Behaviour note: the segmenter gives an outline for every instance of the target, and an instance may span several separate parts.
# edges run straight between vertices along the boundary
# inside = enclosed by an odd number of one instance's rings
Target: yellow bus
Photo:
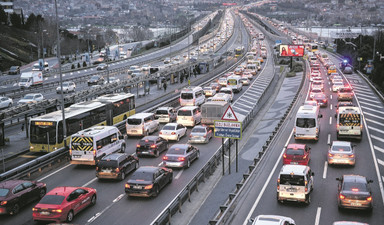
[[[240,57],[244,52],[244,47],[237,47],[236,49],[235,47],[234,54],[235,52],[235,57]]]
[[[94,100],[78,103],[65,108],[66,132],[66,143],[69,143],[71,135],[90,127],[98,125],[112,125],[122,121],[131,115],[135,114],[135,94],[116,93],[118,94],[110,94],[102,96]],[[29,123],[30,145],[30,152],[51,152],[63,147],[64,147],[63,119],[61,109],[38,117],[31,118]]]
[[[318,45],[314,43],[311,43],[309,46],[309,51],[314,52],[318,51]]]

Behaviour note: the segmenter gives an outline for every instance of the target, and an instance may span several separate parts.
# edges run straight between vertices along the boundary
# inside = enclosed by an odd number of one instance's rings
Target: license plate
[[[73,155],[73,158],[80,158],[82,156],[80,155]]]
[[[50,215],[50,212],[46,212],[44,211],[39,213],[42,215]]]
[[[137,130],[133,130],[130,132],[134,133],[137,133]]]
[[[299,163],[297,162],[291,162],[291,164],[297,165]]]
[[[112,170],[104,169],[106,170],[102,170],[102,172],[110,173]]]
[[[142,186],[134,185],[136,186],[133,186],[134,189],[142,189]]]
[[[351,206],[361,206],[363,204],[357,203],[351,203]]]
[[[290,192],[295,192],[298,191],[294,188],[288,188],[287,191]]]

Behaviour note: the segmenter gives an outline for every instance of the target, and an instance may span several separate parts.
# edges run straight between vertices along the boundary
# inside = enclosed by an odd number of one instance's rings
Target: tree
[[[12,26],[16,27],[17,28],[21,28],[22,24],[21,22],[21,18],[18,14],[14,13],[12,13],[10,17],[10,19]]]
[[[153,38],[153,32],[152,32],[147,28],[146,28],[135,26],[129,34],[130,38],[134,40],[135,41],[140,41],[148,39]]]
[[[3,8],[1,6],[0,8],[0,24],[5,23],[3,24],[7,24],[8,17]]]

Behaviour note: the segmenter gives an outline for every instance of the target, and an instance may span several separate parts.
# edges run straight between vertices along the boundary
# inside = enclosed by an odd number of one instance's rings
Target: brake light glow
[[[51,212],[62,213],[62,210],[60,209],[55,209],[57,210],[51,210],[53,211]]]
[[[369,196],[369,198],[368,196],[366,200],[368,201],[372,201],[372,196]]]
[[[151,185],[147,185],[143,188],[146,190],[152,189],[153,185],[154,184],[149,184]]]
[[[353,158],[356,156],[353,154],[348,157]]]
[[[185,161],[185,157],[178,157],[178,161]]]
[[[171,135],[175,135],[176,133],[177,132],[172,132]]]
[[[7,203],[7,201],[2,201],[1,200],[0,205],[6,205]]]
[[[115,170],[116,173],[119,173],[120,171],[119,167],[118,169],[117,167]]]
[[[160,134],[162,134],[161,130],[159,133]]]
[[[125,186],[125,188],[130,188],[130,185],[126,183]]]
[[[329,157],[333,157],[335,155],[330,153],[328,155]]]
[[[287,158],[287,156],[285,152],[283,155],[283,158]]]
[[[141,146],[138,144],[135,146],[138,148]]]
[[[35,212],[39,210],[38,208],[32,208],[32,211],[36,211]]]
[[[151,148],[156,148],[156,145],[154,144],[149,147]]]
[[[343,200],[344,198],[345,200],[345,196],[341,194],[339,195],[339,199]]]
[[[96,149],[93,150],[93,155],[96,156]]]
[[[69,151],[69,155],[72,155],[72,149],[70,147]]]
[[[169,157],[165,156],[164,155],[163,160],[168,160],[168,158]]]

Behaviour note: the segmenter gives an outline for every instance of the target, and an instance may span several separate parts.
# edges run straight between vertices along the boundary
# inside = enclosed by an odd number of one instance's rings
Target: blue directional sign
[[[242,123],[237,121],[231,121],[219,120],[215,120],[214,123],[214,136],[220,138],[226,138],[237,139],[241,139],[242,135]]]
[[[276,43],[277,44],[281,44],[283,42],[280,40],[276,40],[275,44]]]

